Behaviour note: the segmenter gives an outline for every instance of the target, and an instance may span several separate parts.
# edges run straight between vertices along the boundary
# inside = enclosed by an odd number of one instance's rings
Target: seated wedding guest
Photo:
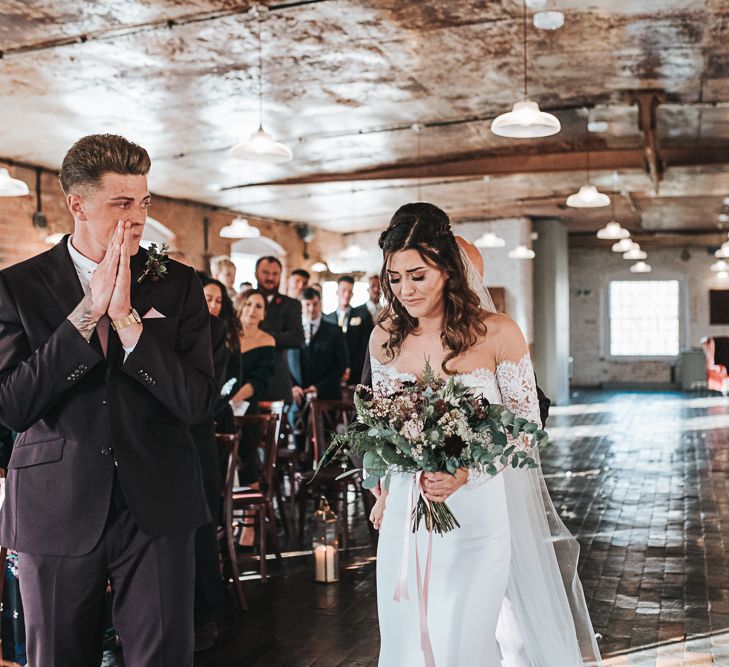
[[[237,292],[235,288],[235,283],[236,267],[229,257],[224,255],[213,257],[210,261],[210,276],[219,281],[225,286],[229,296],[232,300],[236,296]]]
[[[228,361],[221,373],[217,374],[218,365],[215,361],[215,344],[213,348],[216,371],[216,378],[221,389],[214,406],[215,433],[236,433],[235,424],[230,400],[234,386],[240,378],[241,366],[239,341],[242,333],[242,325],[232,301],[228,295],[223,284],[219,281],[199,272],[210,314],[214,318],[211,322],[211,328],[219,329],[218,337],[222,336],[224,343],[223,349],[227,352]]]
[[[240,377],[233,389],[233,397],[231,401],[235,410],[245,401],[249,404],[244,414],[249,415],[259,414],[258,402],[273,374],[276,361],[275,339],[261,328],[268,306],[265,295],[260,290],[250,290],[239,295],[236,300],[237,312],[242,325],[242,331],[239,339],[240,351]],[[257,448],[259,433],[251,431],[242,431],[239,449],[239,481],[241,485],[257,489],[261,465],[261,459]],[[242,546],[250,546],[254,544],[255,535],[252,528],[243,528],[239,541]]]
[[[213,366],[218,388],[218,397],[204,420],[190,428],[198,450],[207,503],[212,517],[212,522],[198,528],[195,538],[195,652],[207,650],[215,644],[218,634],[215,620],[223,595],[223,589],[219,563],[217,531],[220,496],[220,477],[215,432],[235,433],[233,413],[228,400],[220,398],[220,394],[227,381],[231,366],[236,370],[239,365],[239,334],[241,326],[223,284],[198,271],[210,315],[210,322]],[[231,364],[232,358],[237,363]]]
[[[209,316],[200,282],[192,268],[140,246],[151,198],[146,182],[151,163],[147,150],[118,135],[84,136],[64,155],[59,177],[74,224],[73,234],[42,254],[0,271],[0,422],[19,433],[9,465],[6,496],[0,512],[0,544],[18,551],[29,663],[33,665],[100,665],[102,654],[102,618],[107,585],[114,587],[113,618],[127,665],[193,665],[194,537],[197,527],[210,522],[198,457],[189,427],[205,418],[217,392],[212,366]]]
[[[373,323],[377,322],[377,317],[383,308],[381,301],[382,292],[381,291],[380,279],[378,275],[371,275],[368,279],[368,290],[369,298],[365,305],[372,319]]]
[[[295,299],[300,300],[302,291],[307,287],[310,277],[309,272],[303,269],[294,269],[288,279],[287,286],[287,296]]]
[[[325,315],[324,320],[338,325],[345,335],[348,349],[348,364],[341,380],[350,385],[357,385],[361,380],[363,366],[366,352],[368,348],[370,334],[373,328],[373,321],[366,306],[362,305],[352,309],[350,304],[353,295],[354,283],[354,278],[350,276],[343,276],[338,279],[337,293],[338,303],[337,310]]]
[[[262,327],[267,332],[275,339],[276,349],[276,363],[271,380],[260,399],[270,401],[285,400],[288,404],[292,402],[291,381],[286,354],[287,349],[300,347],[304,340],[301,317],[301,306],[300,302],[279,292],[282,268],[281,262],[274,256],[260,257],[256,264],[255,274],[260,292],[264,295],[268,305]]]
[[[296,436],[297,449],[303,450],[304,442],[302,430],[296,428],[296,422],[309,396],[315,396],[321,399],[332,400],[341,400],[341,378],[347,366],[348,360],[346,342],[343,332],[335,325],[322,319],[321,297],[315,289],[307,288],[302,291],[303,323],[305,337],[305,343],[300,348],[288,350],[288,361],[293,383],[293,392],[294,402],[289,413],[289,419]]]

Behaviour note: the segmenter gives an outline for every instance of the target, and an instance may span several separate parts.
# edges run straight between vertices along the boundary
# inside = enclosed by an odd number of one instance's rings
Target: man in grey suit
[[[282,269],[281,263],[276,257],[266,256],[258,259],[255,274],[259,289],[266,295],[268,306],[262,328],[275,338],[276,345],[276,362],[271,380],[260,399],[267,401],[282,400],[292,403],[292,383],[287,358],[287,350],[301,347],[305,340],[303,328],[301,303],[297,300],[279,293]]]

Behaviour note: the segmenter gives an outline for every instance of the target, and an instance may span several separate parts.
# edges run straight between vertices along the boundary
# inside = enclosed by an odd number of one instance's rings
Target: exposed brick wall
[[[47,230],[36,230],[32,223],[33,213],[36,209],[36,173],[33,169],[16,168],[11,171],[12,175],[25,181],[31,189],[30,195],[25,197],[0,197],[0,269],[44,251],[50,247],[42,241],[49,232],[67,233],[73,231],[73,220],[67,209],[64,196],[55,173],[43,170],[41,183],[42,209],[48,219]],[[209,219],[209,255],[228,254],[230,249],[231,240],[219,237],[220,230],[230,222],[234,216],[205,205],[154,196],[150,214],[174,232],[176,249],[183,251],[198,268],[207,269],[204,253],[204,218]],[[262,235],[273,239],[287,251],[286,268],[308,267],[317,257],[333,253],[343,247],[343,238],[340,234],[317,230],[315,241],[309,244],[309,261],[304,260],[304,246],[292,225],[249,217],[249,222],[260,229]]]
[[[609,357],[606,310],[608,306],[607,283],[610,278],[627,279],[636,275],[629,272],[631,262],[624,260],[620,254],[605,250],[571,248],[570,253],[570,344],[573,361],[573,386],[597,386],[605,383],[668,384],[671,380],[671,366],[677,360],[616,360]],[[709,321],[709,289],[729,288],[729,284],[722,284],[708,268],[716,260],[702,248],[690,248],[689,260],[681,259],[682,249],[669,249],[653,250],[647,248],[649,263],[654,271],[646,276],[655,280],[677,278],[681,286],[680,314],[682,321],[681,349],[697,347],[702,336],[729,335],[729,326],[710,326]]]

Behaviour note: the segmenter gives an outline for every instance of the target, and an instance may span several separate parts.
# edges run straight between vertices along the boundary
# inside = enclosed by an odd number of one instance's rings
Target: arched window
[[[283,247],[274,240],[264,237],[249,239],[241,239],[231,244],[230,258],[236,266],[236,287],[243,282],[249,282],[255,285],[255,264],[259,257],[272,255],[280,259],[285,272],[286,266],[286,252]],[[283,291],[285,292],[285,286],[282,280]]]
[[[151,243],[155,243],[158,248],[164,243],[173,248],[174,233],[162,223],[152,217],[147,216],[144,232],[140,244],[143,248],[148,248]]]

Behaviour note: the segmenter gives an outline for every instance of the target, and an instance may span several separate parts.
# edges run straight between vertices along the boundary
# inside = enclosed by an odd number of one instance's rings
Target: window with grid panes
[[[675,280],[634,280],[632,281],[611,281],[609,285],[609,312],[610,352],[611,356],[678,356],[680,341],[679,298],[679,282]]]

